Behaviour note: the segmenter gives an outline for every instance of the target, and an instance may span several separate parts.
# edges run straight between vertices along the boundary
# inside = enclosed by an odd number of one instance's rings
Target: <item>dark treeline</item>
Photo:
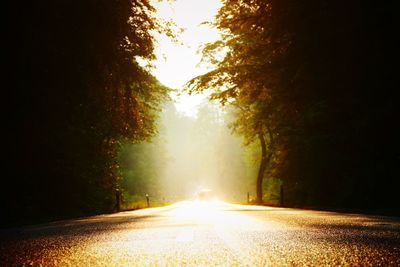
[[[3,41],[8,45],[7,82],[3,87],[3,99],[7,120],[7,139],[4,153],[8,160],[2,176],[1,204],[7,215],[3,223],[23,223],[113,210],[115,203],[115,190],[118,184],[118,166],[115,160],[120,142],[145,140],[156,133],[155,124],[159,104],[167,94],[167,90],[151,75],[136,62],[135,55],[149,60],[153,58],[153,39],[149,32],[160,27],[151,16],[153,9],[147,1],[132,1],[88,0],[80,1],[59,0],[18,1],[9,8],[9,37]]]
[[[264,177],[278,177],[284,181],[285,205],[382,209],[398,209],[396,198],[398,191],[395,185],[400,176],[399,108],[397,104],[394,74],[396,67],[394,58],[397,53],[394,40],[394,7],[387,2],[318,0],[305,1],[287,0],[225,0],[214,25],[224,32],[223,40],[207,45],[203,51],[204,59],[218,64],[216,69],[189,82],[192,93],[214,87],[215,92],[212,97],[235,109],[235,117],[231,125],[233,131],[245,136],[249,142],[257,141],[261,144],[262,156],[258,178],[258,202],[262,201],[261,185]],[[220,54],[227,52],[222,60]]]

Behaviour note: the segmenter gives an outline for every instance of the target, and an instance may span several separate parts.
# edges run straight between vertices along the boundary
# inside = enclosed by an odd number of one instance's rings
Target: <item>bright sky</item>
[[[155,52],[157,59],[154,63],[155,67],[153,74],[157,77],[160,82],[169,87],[180,90],[187,81],[196,76],[203,74],[208,71],[207,66],[198,66],[202,56],[198,53],[199,45],[206,43],[216,41],[219,37],[218,31],[207,25],[201,23],[207,21],[213,21],[217,12],[221,5],[220,0],[181,0],[171,1],[165,0],[160,2],[154,1],[153,4],[157,10],[156,16],[163,19],[171,19],[176,23],[177,27],[183,28],[184,32],[179,37],[179,43],[174,42],[165,36],[159,35],[156,37],[157,41]],[[175,95],[171,96],[176,100],[175,104],[178,111],[190,116],[195,116],[197,112],[197,106],[207,97],[204,95],[191,95],[183,94],[180,96]]]

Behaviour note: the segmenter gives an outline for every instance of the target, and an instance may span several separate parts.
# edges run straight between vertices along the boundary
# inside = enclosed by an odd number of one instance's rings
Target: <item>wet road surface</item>
[[[236,205],[220,202],[207,202],[185,201],[166,207],[124,212],[13,229],[0,230],[0,266],[125,266],[305,266],[344,266],[400,266],[400,218],[291,209]]]

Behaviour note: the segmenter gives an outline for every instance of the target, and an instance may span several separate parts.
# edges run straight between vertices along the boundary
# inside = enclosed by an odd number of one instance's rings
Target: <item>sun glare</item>
[[[172,88],[176,89],[180,92],[187,81],[199,75],[203,74],[209,70],[209,66],[199,65],[202,56],[198,52],[200,45],[218,40],[220,36],[217,30],[202,22],[209,21],[213,21],[217,12],[221,5],[220,0],[178,0],[174,1],[154,1],[153,5],[157,8],[156,17],[166,20],[171,20],[184,31],[179,35],[177,43],[165,36],[161,35],[156,35],[156,46],[155,53],[158,59],[154,62],[155,68],[152,72],[158,79],[162,83]],[[200,103],[206,99],[206,95],[189,95],[182,93],[180,94],[173,94],[172,97],[176,102],[176,107],[178,111],[183,113],[188,116],[195,116],[197,112],[197,108]]]
[[[264,211],[270,208],[253,206],[235,205],[218,200],[195,200],[193,201],[185,201],[176,203],[170,207],[175,207],[166,213],[175,218],[182,223],[210,225],[214,226],[216,231],[220,235],[229,231],[233,231],[236,229],[245,229],[251,225],[251,230],[256,230],[269,228],[269,226],[254,218],[237,212],[231,212],[241,208],[244,210],[255,210]]]

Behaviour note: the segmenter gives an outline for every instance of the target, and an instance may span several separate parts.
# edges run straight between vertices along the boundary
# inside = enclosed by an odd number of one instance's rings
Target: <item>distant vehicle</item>
[[[199,200],[205,201],[214,200],[215,196],[212,190],[207,189],[203,189],[201,190],[196,194],[196,198]]]

